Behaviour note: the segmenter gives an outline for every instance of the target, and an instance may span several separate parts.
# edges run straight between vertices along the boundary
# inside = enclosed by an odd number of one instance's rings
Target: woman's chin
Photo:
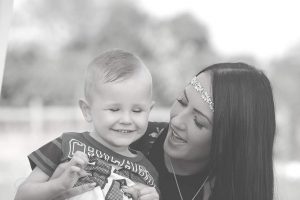
[[[164,147],[164,151],[169,157],[174,158],[180,158],[180,156],[182,153],[182,151],[180,151],[180,146],[179,148],[176,144],[175,146],[171,141],[169,141],[168,137],[167,137],[164,143],[163,149]]]

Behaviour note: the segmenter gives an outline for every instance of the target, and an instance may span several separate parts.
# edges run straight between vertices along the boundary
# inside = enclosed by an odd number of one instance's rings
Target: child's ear
[[[79,100],[79,105],[81,110],[84,117],[87,122],[92,122],[92,116],[90,111],[90,107],[87,102],[82,99]]]
[[[153,108],[155,104],[155,101],[152,101],[151,103],[150,110],[150,112]]]

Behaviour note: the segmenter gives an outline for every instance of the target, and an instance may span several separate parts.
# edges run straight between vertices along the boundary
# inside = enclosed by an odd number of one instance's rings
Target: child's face
[[[148,123],[148,116],[153,104],[152,102],[151,87],[152,87],[150,79],[142,72],[139,72],[131,77],[125,80],[106,83],[99,83],[94,90],[90,104],[88,106],[88,114],[94,126],[95,132],[91,134],[94,138],[109,148],[117,152],[128,151],[128,146],[133,142],[139,138],[145,133]]]

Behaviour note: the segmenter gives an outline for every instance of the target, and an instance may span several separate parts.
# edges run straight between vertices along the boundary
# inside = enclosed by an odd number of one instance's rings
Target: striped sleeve
[[[62,155],[62,139],[63,138],[59,137],[46,144],[40,148],[28,155],[28,157],[32,170],[36,167],[38,167],[45,173],[50,177],[53,173],[56,168],[61,161]]]

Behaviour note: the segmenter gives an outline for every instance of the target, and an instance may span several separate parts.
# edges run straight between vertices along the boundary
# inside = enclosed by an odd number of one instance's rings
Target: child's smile
[[[112,82],[104,83],[100,81],[97,83],[93,93],[91,101],[87,105],[86,114],[94,126],[94,132],[90,135],[99,142],[116,152],[127,156],[132,155],[128,149],[129,145],[141,137],[146,131],[148,124],[148,117],[152,107],[151,80],[145,78],[145,71],[138,71],[129,78],[124,80]]]

